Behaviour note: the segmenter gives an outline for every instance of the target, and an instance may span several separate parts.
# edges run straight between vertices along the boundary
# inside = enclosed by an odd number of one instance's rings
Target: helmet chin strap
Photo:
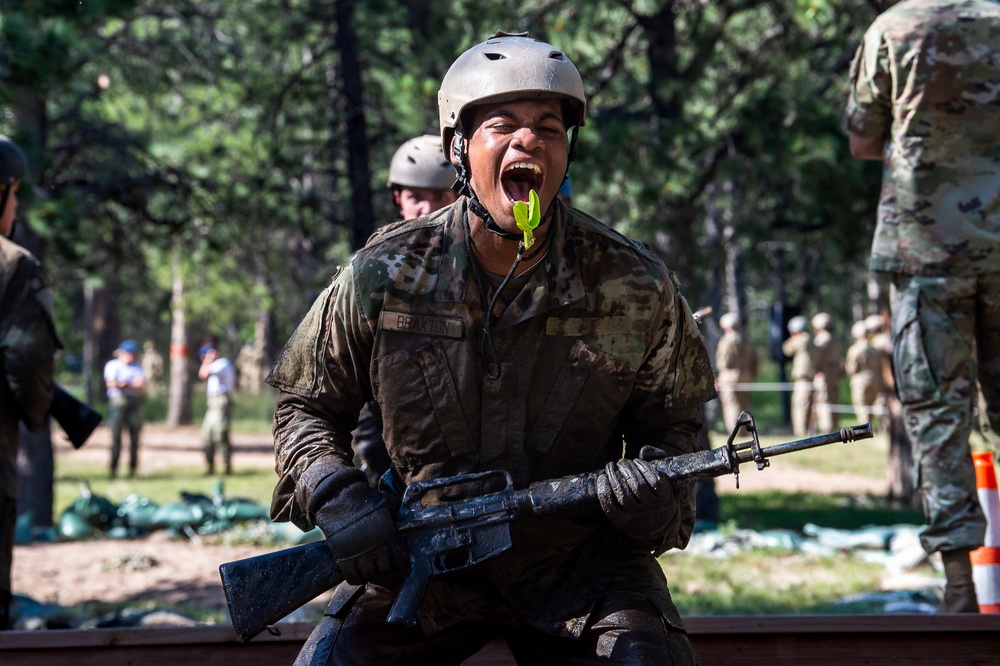
[[[467,196],[470,200],[469,207],[472,212],[483,220],[486,227],[489,231],[505,239],[519,241],[523,235],[506,231],[499,226],[487,209],[483,206],[474,190],[471,188],[467,161],[468,157],[465,147],[465,141],[460,127],[456,127],[453,145],[453,153],[457,160],[456,168],[458,172],[458,178],[452,187],[459,195]]]
[[[468,157],[461,127],[456,127],[452,150],[457,162],[456,166],[458,177],[451,187],[458,194],[469,198],[469,207],[472,212],[483,220],[487,230],[504,239],[518,241],[522,239],[522,234],[509,232],[500,227],[486,208],[482,204],[470,184]],[[567,171],[562,178],[564,182],[568,177],[568,168],[576,156],[578,130],[575,126],[571,131],[570,145],[568,155]],[[542,225],[546,222],[549,216],[547,210],[542,219]]]

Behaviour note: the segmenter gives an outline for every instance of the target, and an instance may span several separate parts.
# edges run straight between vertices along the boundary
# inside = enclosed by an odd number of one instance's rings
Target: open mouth
[[[501,184],[508,198],[512,201],[528,201],[530,190],[540,191],[544,179],[541,167],[535,164],[526,162],[516,162],[507,166],[501,175]]]

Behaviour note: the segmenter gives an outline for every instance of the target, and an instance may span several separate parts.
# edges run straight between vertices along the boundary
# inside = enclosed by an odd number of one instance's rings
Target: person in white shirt
[[[133,478],[137,472],[140,434],[144,416],[145,376],[141,365],[138,361],[139,345],[135,340],[124,340],[114,352],[114,358],[105,365],[104,374],[109,405],[109,417],[108,422],[112,437],[110,468],[110,478],[116,478],[121,448],[122,429],[128,427],[130,439],[129,460],[129,477]]]
[[[206,381],[207,407],[202,428],[202,442],[207,464],[206,476],[213,475],[215,471],[215,452],[218,447],[227,476],[232,473],[230,433],[232,410],[232,397],[236,387],[236,375],[234,365],[219,352],[217,338],[210,338],[198,349],[201,362],[198,374],[199,379]]]

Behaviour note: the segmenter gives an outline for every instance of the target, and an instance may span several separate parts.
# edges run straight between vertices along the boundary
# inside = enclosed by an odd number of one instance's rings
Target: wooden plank
[[[941,663],[958,664],[996,663],[1000,633],[1000,615],[872,615],[868,616],[763,616],[691,617],[685,621],[695,649],[704,666],[788,666],[806,663],[818,665],[903,663],[909,666],[936,666]],[[279,636],[265,634],[244,645],[238,642],[230,626],[170,627],[0,632],[0,664],[42,666],[71,663],[83,666],[106,666],[110,663],[141,664],[152,666],[224,665],[249,666],[291,663],[313,628],[311,624],[278,624]],[[495,641],[464,663],[470,666],[503,666],[514,663],[503,641]]]

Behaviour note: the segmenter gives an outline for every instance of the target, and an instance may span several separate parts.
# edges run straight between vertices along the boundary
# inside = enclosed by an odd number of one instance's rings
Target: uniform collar
[[[576,225],[568,208],[557,199],[553,204],[550,234],[553,234],[547,257],[531,274],[528,281],[497,323],[495,330],[501,330],[531,317],[538,316],[556,308],[582,299],[585,293],[579,265],[578,251],[580,247]],[[479,301],[478,287],[471,267],[465,221],[465,216],[470,215],[467,197],[461,197],[451,208],[446,217],[442,231],[444,240],[442,261],[435,292],[435,301],[442,302]]]

